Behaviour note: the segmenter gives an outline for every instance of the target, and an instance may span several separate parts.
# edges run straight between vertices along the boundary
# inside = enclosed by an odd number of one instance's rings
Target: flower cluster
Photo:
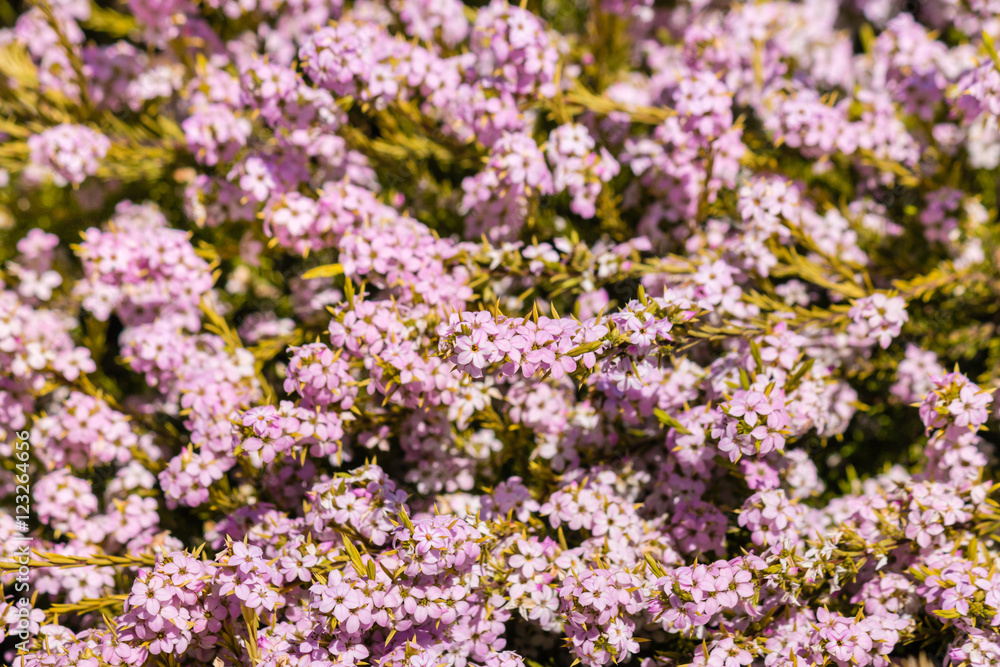
[[[56,0],[6,5],[0,37],[0,556],[0,659],[14,667],[552,667],[622,665],[645,667],[886,667],[916,655],[946,667],[991,667],[1000,663],[1000,473],[997,394],[1000,389],[1000,57],[1000,6],[993,0],[904,3],[875,0],[756,1],[265,0]]]
[[[58,183],[80,184],[89,176],[96,174],[103,160],[111,147],[111,141],[105,136],[84,125],[61,124],[31,136],[27,141],[32,165],[44,172],[48,172]]]
[[[855,301],[849,312],[851,322],[848,327],[848,333],[857,338],[861,344],[877,342],[883,348],[887,348],[893,339],[900,335],[903,324],[908,321],[905,302],[900,296],[888,296],[880,292],[868,297]]]
[[[756,455],[765,456],[769,453],[783,449],[785,442],[784,431],[790,422],[785,406],[784,392],[780,390],[767,392],[740,390],[735,393],[731,399],[722,405],[720,420],[712,429],[712,437],[718,439],[718,448],[734,462],[742,455]]]

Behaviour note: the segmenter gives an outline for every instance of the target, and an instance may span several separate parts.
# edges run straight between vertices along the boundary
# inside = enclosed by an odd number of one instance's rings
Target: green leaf
[[[652,573],[658,577],[662,577],[665,573],[663,569],[660,564],[655,561],[649,553],[645,553],[644,558],[646,562],[649,566]]]
[[[364,577],[368,575],[367,567],[361,557],[360,553],[347,536],[342,534],[342,539],[344,544],[345,550],[352,565],[359,576]]]
[[[762,360],[759,347],[756,341],[750,340],[750,348],[752,357],[756,365],[756,370],[760,371],[764,368],[764,364]]]
[[[343,265],[339,264],[330,264],[317,267],[310,270],[303,274],[303,279],[311,279],[333,277],[340,275],[344,273]]]
[[[662,424],[668,427],[673,428],[680,433],[687,435],[692,433],[682,425],[678,420],[661,409],[657,408],[654,410],[654,414],[660,422]]]
[[[584,343],[576,347],[565,353],[565,356],[574,357],[578,357],[590,352],[594,352],[604,346],[606,341],[600,340],[588,343]]]
[[[414,530],[414,526],[411,521],[405,509],[401,509],[400,514],[400,518],[401,522],[408,530],[412,532]]]
[[[797,389],[805,375],[809,372],[814,364],[815,360],[814,358],[810,358],[803,361],[787,381],[785,385],[786,392],[790,393],[796,389]]]
[[[982,34],[984,44],[992,60],[997,68],[1000,69],[1000,57],[998,54],[991,36],[983,29]]]

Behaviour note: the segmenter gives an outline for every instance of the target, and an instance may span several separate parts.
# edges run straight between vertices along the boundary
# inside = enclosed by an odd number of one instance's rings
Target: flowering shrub
[[[900,4],[884,0],[727,2],[428,0],[294,2],[37,0],[0,9],[0,259],[0,540],[4,663],[20,667],[375,667],[764,666],[880,667],[918,655],[937,666],[1000,666],[1000,502],[997,454],[1000,324],[1000,64],[990,35],[1000,36],[1000,5],[982,0]]]

